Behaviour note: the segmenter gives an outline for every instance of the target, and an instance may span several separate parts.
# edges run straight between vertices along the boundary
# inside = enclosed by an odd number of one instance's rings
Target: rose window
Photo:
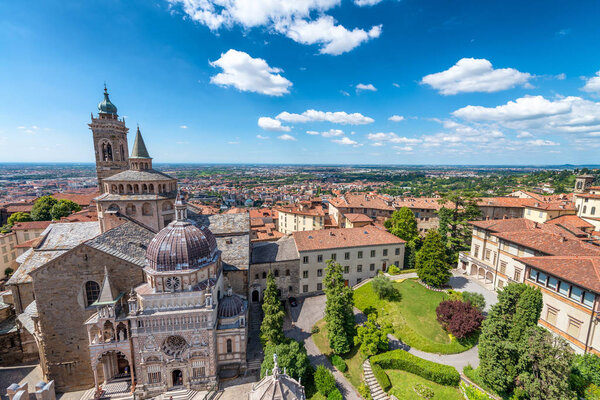
[[[172,357],[178,358],[186,350],[187,344],[184,338],[180,336],[169,336],[164,342],[162,348],[163,352],[168,355]]]

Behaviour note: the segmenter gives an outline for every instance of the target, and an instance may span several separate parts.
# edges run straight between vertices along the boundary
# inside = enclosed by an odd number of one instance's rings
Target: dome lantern
[[[107,93],[106,83],[104,86],[104,98],[98,105],[98,111],[100,115],[110,115],[116,117],[117,115],[117,107],[110,101],[108,91]]]

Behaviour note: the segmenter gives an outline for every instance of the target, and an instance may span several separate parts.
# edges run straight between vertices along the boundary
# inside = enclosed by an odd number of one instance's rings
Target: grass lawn
[[[446,354],[460,353],[469,349],[476,344],[477,337],[461,341],[450,337],[437,321],[435,309],[440,302],[448,298],[446,293],[433,291],[424,287],[414,280],[409,279],[393,283],[401,295],[400,300],[394,301],[382,300],[374,293],[371,283],[361,286],[354,291],[354,298],[356,307],[368,314],[370,309],[377,312],[379,322],[383,324],[387,322],[393,325],[394,335],[410,346],[426,352]]]
[[[351,352],[342,356],[347,365],[348,369],[344,374],[353,386],[358,390],[358,389],[362,382],[362,364],[366,358],[359,352],[359,346],[355,346]],[[314,325],[319,326],[319,333],[313,334],[312,337],[316,345],[322,353],[329,357],[334,354],[329,346],[327,336],[327,330],[325,326],[325,320],[321,320]]]
[[[432,400],[463,400],[463,397],[459,389],[454,387],[441,385],[405,371],[397,370],[385,370],[389,377],[392,387],[389,393],[395,396],[399,399],[413,400],[422,400],[422,398],[415,393],[413,389],[414,385],[418,383],[428,387],[433,390],[435,394]]]

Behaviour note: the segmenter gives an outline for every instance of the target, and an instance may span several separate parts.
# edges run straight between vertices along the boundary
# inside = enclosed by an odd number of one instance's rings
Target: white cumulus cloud
[[[278,136],[278,139],[286,141],[296,141],[298,140],[294,137],[288,134],[285,134]]]
[[[422,140],[416,138],[400,137],[394,132],[384,133],[383,131],[378,133],[369,133],[367,136],[368,139],[377,143],[387,142],[397,144],[416,144],[421,142]],[[379,144],[373,144],[377,146],[381,144]]]
[[[272,131],[280,131],[289,132],[291,128],[287,126],[282,125],[282,122],[279,120],[267,117],[260,117],[258,120],[258,126],[263,129],[265,130]]]
[[[600,94],[600,71],[596,72],[596,76],[586,79],[586,83],[582,89],[584,91],[597,94]]]
[[[426,84],[437,90],[444,95],[454,95],[459,93],[478,92],[485,92],[490,93],[508,89],[520,85],[526,85],[533,76],[528,73],[524,73],[512,68],[494,69],[490,61],[485,59],[463,58],[453,66],[447,70],[441,72],[428,75],[422,78],[421,83]]]
[[[270,138],[267,136],[265,136],[258,134],[256,137],[261,140],[267,140]]]
[[[369,124],[375,121],[374,120],[359,113],[347,113],[342,111],[338,112],[327,112],[310,109],[300,114],[285,112],[283,112],[276,116],[276,119],[291,123],[323,122],[329,122],[339,124],[358,125]]]
[[[393,122],[399,122],[404,120],[405,118],[402,116],[397,115],[393,115],[387,119]]]
[[[527,141],[527,144],[534,146],[557,146],[560,144],[554,141],[539,139],[535,140],[531,140]]]
[[[245,29],[261,27],[267,28],[268,32],[282,34],[299,43],[310,45],[316,44],[320,45],[320,53],[338,55],[351,50],[362,43],[379,36],[381,32],[381,26],[377,25],[367,30],[358,28],[348,29],[338,23],[325,12],[340,4],[341,0],[194,0],[168,0],[172,6],[180,7],[187,16],[193,20],[206,26],[213,31],[217,31],[222,28],[230,29],[237,25]],[[374,0],[355,0],[361,2],[374,4]],[[313,20],[311,16],[316,14],[317,18]]]
[[[346,145],[357,145],[357,142],[347,137],[342,137],[344,138],[337,139],[333,139],[332,142],[339,144]]]
[[[375,5],[379,3],[384,0],[354,0],[354,2],[357,6],[362,7],[367,6],[371,6]]]
[[[377,91],[376,86],[375,88],[373,84],[364,84],[360,83],[356,85],[356,90],[357,92],[364,91]]]
[[[289,92],[289,88],[293,83],[279,74],[283,71],[278,68],[270,67],[264,59],[258,58],[253,58],[245,52],[230,49],[217,60],[209,63],[211,66],[220,68],[224,71],[210,78],[210,82],[217,85],[226,87],[232,86],[241,91],[248,91],[273,96],[281,96]]]
[[[554,101],[550,101],[541,96],[526,96],[496,107],[471,106],[467,106],[453,112],[453,115],[468,120],[481,120],[507,121],[533,119],[567,113],[571,110],[571,106],[568,101],[562,100]]]

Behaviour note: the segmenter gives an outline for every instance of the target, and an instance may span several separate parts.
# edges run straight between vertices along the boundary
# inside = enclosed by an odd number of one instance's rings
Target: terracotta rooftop
[[[338,208],[363,208],[384,210],[389,211],[393,211],[394,207],[388,204],[381,198],[377,196],[374,196],[363,193],[347,193],[339,197],[329,199],[329,203]]]
[[[438,210],[445,206],[447,207],[453,207],[455,204],[448,202],[445,204],[440,204],[441,198],[413,197],[407,197],[405,198],[397,198],[394,203],[397,208],[406,207],[412,209],[427,209]]]
[[[310,207],[306,203],[299,205],[279,206],[276,210],[280,212],[299,215],[318,216],[325,217],[325,212],[322,206]],[[307,203],[310,204],[310,202]]]
[[[592,290],[597,293],[600,293],[600,256],[548,256],[544,257],[531,257],[517,258],[518,261],[546,272],[557,277],[578,285],[586,289]]]
[[[83,207],[87,206],[94,202],[94,198],[99,197],[100,193],[96,191],[92,193],[55,193],[51,196],[57,200],[70,200],[74,202],[80,206]]]
[[[14,226],[10,229],[13,230],[18,230],[39,229],[44,229],[48,227],[52,222],[53,221],[29,221],[27,222],[19,222],[13,225]]]
[[[503,232],[520,231],[526,229],[534,229],[537,223],[528,219],[522,218],[515,218],[513,219],[487,220],[481,221],[471,221],[470,224],[478,228],[491,231],[492,232]]]
[[[371,218],[364,214],[356,213],[348,213],[343,216],[351,222],[370,222],[374,221]]]
[[[494,233],[495,236],[507,241],[518,244],[524,247],[536,250],[547,255],[596,255],[600,256],[600,247],[586,243],[567,231],[555,225],[540,225],[539,229],[530,229],[500,233]]]
[[[476,203],[480,207],[495,207],[518,208],[523,208],[527,206],[533,205],[537,200],[529,198],[509,197],[491,197],[489,198],[482,198]]]
[[[306,251],[354,247],[405,243],[405,241],[384,230],[371,226],[364,226],[366,227],[354,228],[332,229],[294,232],[293,236],[295,240],[298,251]]]
[[[575,215],[564,215],[552,219],[545,222],[545,224],[565,224],[573,226],[580,229],[589,229],[595,226],[590,223]]]
[[[549,211],[553,211],[570,210],[575,211],[575,204],[569,201],[552,201],[548,202],[535,202],[531,205],[527,205],[526,207],[536,209]]]

